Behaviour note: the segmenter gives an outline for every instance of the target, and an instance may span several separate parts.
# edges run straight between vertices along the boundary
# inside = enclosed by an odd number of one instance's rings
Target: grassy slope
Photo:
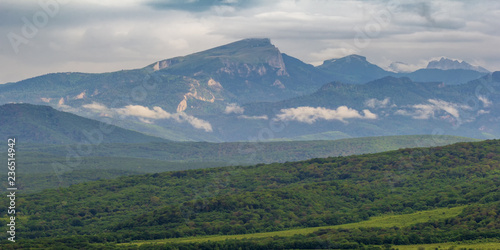
[[[239,240],[244,239],[267,238],[276,237],[290,237],[296,235],[307,235],[322,229],[348,229],[372,227],[380,228],[383,227],[407,227],[419,223],[450,218],[458,216],[466,206],[458,206],[460,207],[446,208],[442,208],[401,215],[385,215],[372,217],[368,220],[360,222],[329,226],[305,228],[271,232],[235,235],[213,236],[205,236],[167,239],[163,240],[142,241],[120,244],[123,245],[139,245],[157,243],[186,243],[212,241],[222,241],[231,239],[235,239]]]

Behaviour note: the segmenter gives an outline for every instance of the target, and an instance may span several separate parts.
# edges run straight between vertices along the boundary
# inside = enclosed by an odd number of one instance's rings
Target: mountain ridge
[[[89,118],[103,121],[113,117],[121,127],[173,140],[202,141],[239,141],[261,135],[266,128],[274,130],[269,140],[291,137],[306,136],[307,126],[296,127],[286,119],[305,119],[312,124],[323,124],[321,128],[314,128],[313,134],[335,131],[339,135],[346,132],[346,123],[360,127],[358,132],[349,129],[348,136],[380,136],[391,134],[376,123],[397,111],[401,116],[397,123],[411,122],[408,117],[417,117],[414,112],[425,112],[419,117],[426,118],[431,114],[441,113],[444,103],[428,103],[428,100],[438,101],[444,99],[425,89],[424,84],[410,84],[414,89],[397,85],[391,89],[384,85],[400,82],[396,78],[407,77],[414,82],[432,82],[442,84],[444,88],[434,88],[439,94],[442,89],[455,91],[447,96],[456,107],[464,107],[456,96],[467,94],[458,89],[467,85],[468,79],[475,80],[486,75],[478,71],[459,69],[444,70],[438,69],[424,69],[410,73],[400,74],[389,72],[370,62],[364,56],[354,55],[325,61],[323,65],[315,67],[280,51],[269,39],[246,39],[188,55],[159,61],[143,68],[98,74],[74,73],[54,73],[0,86],[0,103],[21,102],[51,106],[57,109],[74,113]],[[399,100],[406,105],[424,105],[432,111],[415,111],[416,107],[400,107],[402,110],[377,110],[364,104],[367,100],[374,103],[383,102],[388,96],[393,96],[391,100]],[[334,93],[338,98],[318,96],[318,100],[311,99],[311,95],[330,82],[341,82],[362,87],[347,86],[343,84],[337,85],[344,93]],[[284,127],[295,131],[274,128],[273,123],[278,121],[293,125]],[[372,86],[372,92],[357,93],[379,79],[379,88]],[[481,109],[476,111],[485,117],[484,122],[489,125],[487,112],[493,111]],[[423,134],[412,130],[410,124],[405,124],[405,134]],[[495,106],[497,100],[484,99],[485,96],[477,96],[488,102]],[[454,134],[469,137],[479,136],[476,132],[465,134]],[[346,112],[358,120],[345,120]],[[338,126],[328,130],[328,124]],[[412,97],[401,98],[408,92]],[[462,86],[455,88],[445,87],[452,85]],[[353,103],[350,99],[356,99],[360,103]],[[449,119],[443,112],[442,119]],[[410,94],[419,91],[418,95]]]
[[[490,73],[490,71],[480,66],[475,66],[470,64],[465,61],[460,61],[447,58],[443,57],[442,56],[440,60],[434,60],[429,62],[426,68],[429,69],[441,69],[445,70],[452,69],[459,69],[472,70],[477,71],[483,73]]]
[[[168,140],[139,133],[139,132],[127,130],[116,126],[81,117],[74,114],[59,111],[49,106],[45,106],[28,104],[5,104],[0,106],[0,133],[4,136],[10,136],[26,143],[67,144],[89,144],[112,143],[125,143],[168,142]]]

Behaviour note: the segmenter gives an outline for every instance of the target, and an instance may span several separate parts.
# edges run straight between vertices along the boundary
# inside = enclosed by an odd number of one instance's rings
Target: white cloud
[[[144,123],[151,124],[153,124],[153,121],[147,119],[141,118],[139,118],[140,121]]]
[[[479,96],[478,99],[483,103],[483,107],[485,107],[485,108],[490,106],[492,105],[492,101],[490,101],[487,97],[483,96]]]
[[[139,105],[128,105],[122,108],[118,108],[112,109],[106,107],[105,105],[94,102],[95,103],[83,105],[82,107],[88,109],[95,111],[104,113],[108,115],[119,115],[136,117],[141,121],[149,124],[153,123],[153,120],[166,119],[171,119],[179,123],[183,123],[184,122],[188,123],[195,128],[204,130],[207,132],[212,132],[213,130],[211,124],[207,121],[203,120],[187,114],[183,112],[177,113],[170,113],[164,110],[160,107],[156,106],[151,109],[147,107]]]
[[[188,115],[185,113],[176,113],[173,115],[174,119],[178,122],[182,122],[185,121],[187,122],[195,128],[204,130],[207,132],[212,132],[213,130],[211,124],[207,121],[200,119],[190,115]]]
[[[366,109],[364,110],[363,111],[364,115],[364,119],[377,119],[377,115],[371,112],[370,110]]]
[[[329,109],[322,107],[313,107],[303,106],[303,107],[284,109],[280,110],[281,113],[276,116],[276,119],[286,121],[297,121],[306,123],[311,124],[319,120],[338,120],[344,122],[344,119],[375,119],[378,117],[367,109],[363,110],[364,115],[361,115],[357,110],[349,108],[346,106],[340,106],[335,110]]]
[[[172,118],[172,114],[169,113],[163,110],[161,107],[155,106],[152,110],[147,107],[142,106],[138,105],[128,105],[123,108],[117,109],[116,110],[118,113],[124,115],[129,116],[133,116],[152,119],[165,119]]]
[[[384,98],[386,99],[380,100],[373,98],[369,99],[365,101],[364,105],[371,108],[383,108],[387,107],[390,101],[390,98],[388,97]]]
[[[437,112],[444,111],[452,116],[457,119],[460,117],[460,110],[472,110],[469,106],[465,105],[448,102],[441,100],[429,99],[427,104],[421,104],[411,105],[408,110],[399,110],[394,113],[400,115],[410,116],[415,119],[427,119],[434,118]]]
[[[483,110],[480,110],[476,113],[479,115],[488,114],[491,112],[489,111]]]
[[[394,72],[401,73],[403,72],[406,73],[415,71],[419,69],[425,68],[427,64],[426,62],[418,64],[409,64],[401,62],[391,62],[389,66],[384,68],[386,69],[386,70]]]
[[[245,109],[239,106],[235,103],[230,103],[232,104],[227,105],[224,112],[225,114],[229,114],[233,113],[238,114],[243,114]]]
[[[268,116],[267,115],[255,116],[254,116],[241,115],[237,117],[241,119],[257,120],[268,120]]]
[[[109,111],[107,107],[105,105],[95,102],[90,103],[92,104],[86,104],[82,106],[84,108],[100,112],[104,112]]]
[[[420,59],[441,55],[451,58],[457,58],[470,62],[481,61],[483,66],[491,70],[500,70],[499,51],[495,49],[500,42],[500,32],[497,21],[500,17],[500,1],[401,1],[395,6],[389,6],[397,1],[376,0],[372,1],[290,1],[286,0],[270,1],[237,1],[233,0],[201,1],[134,0],[118,1],[108,0],[72,1],[60,6],[59,10],[26,44],[22,43],[16,55],[6,35],[12,32],[20,35],[24,24],[22,18],[32,19],[35,13],[43,10],[38,3],[48,1],[31,1],[3,0],[0,33],[5,35],[0,38],[0,66],[3,70],[0,79],[0,83],[19,80],[52,72],[106,72],[124,69],[140,68],[157,61],[200,51],[248,37],[269,37],[280,50],[309,63],[317,62],[354,53],[364,55],[372,62],[383,66],[382,62],[402,61],[412,65],[418,64]],[[390,21],[379,26],[375,17],[387,9],[390,13]],[[368,43],[357,45],[355,40],[366,35]],[[163,4],[163,8],[150,4],[153,2]]]

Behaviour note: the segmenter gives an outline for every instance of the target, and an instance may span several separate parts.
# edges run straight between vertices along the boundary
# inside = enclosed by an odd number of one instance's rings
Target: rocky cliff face
[[[275,73],[279,76],[289,76],[289,75],[286,70],[286,66],[285,65],[281,54],[279,50],[276,47],[276,53],[275,55],[270,57],[267,61],[267,64],[272,67],[279,70],[275,71],[277,72]]]
[[[177,68],[190,68],[193,70],[189,74],[196,76],[204,73],[208,75],[215,73],[227,74],[232,76],[247,77],[254,75],[262,76],[268,74],[276,74],[276,76],[289,76],[284,62],[281,53],[278,48],[271,44],[270,40],[266,38],[264,39],[253,38],[246,39],[222,46],[182,57],[173,58],[159,61],[149,66],[155,71],[168,69],[174,66]],[[206,65],[219,66],[219,67],[210,72]]]
[[[179,59],[175,58],[171,59],[168,59],[160,61],[155,64],[154,63],[153,70],[155,71],[170,67],[170,66],[179,62]]]

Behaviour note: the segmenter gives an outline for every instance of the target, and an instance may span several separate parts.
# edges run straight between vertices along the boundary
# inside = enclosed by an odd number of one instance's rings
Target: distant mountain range
[[[312,135],[329,134],[328,139],[370,136],[441,133],[478,138],[498,137],[500,133],[497,120],[499,106],[498,72],[486,73],[479,68],[469,67],[462,62],[461,68],[442,66],[456,64],[443,59],[427,68],[407,73],[398,73],[387,71],[367,61],[365,57],[357,55],[328,60],[316,67],[281,52],[267,39],[246,39],[215,48],[185,56],[158,61],[143,68],[98,74],[76,73],[54,73],[28,79],[19,82],[0,85],[0,104],[15,102],[48,105],[60,110],[69,112],[154,136],[174,140],[216,141],[267,140],[302,138],[316,138]]]
[[[472,71],[484,73],[490,73],[490,71],[480,66],[476,66],[472,65],[465,61],[453,60],[442,56],[440,60],[433,60],[428,62],[426,69],[452,70],[459,70]],[[415,71],[416,66],[407,64],[403,62],[394,62],[389,65],[389,70],[393,72],[404,73],[410,73]],[[421,69],[416,69],[418,71],[424,68],[419,68]]]
[[[478,66],[474,66],[464,61],[462,61],[454,60],[442,57],[439,61],[435,60],[434,61],[430,61],[427,66],[427,69],[439,69],[443,70],[458,69],[471,70],[485,73],[489,73],[490,72],[486,69],[482,67]]]
[[[153,173],[169,171],[237,165],[294,161],[322,157],[372,153],[411,147],[437,146],[466,141],[475,141],[475,139],[453,136],[420,135],[353,138],[327,141],[329,133],[293,138],[300,141],[250,142],[232,142],[220,143],[198,142],[176,142],[146,135],[68,113],[56,110],[48,106],[25,104],[6,104],[0,106],[0,133],[5,141],[9,138],[16,138],[19,159],[17,164],[23,167],[18,171],[23,177],[19,187],[24,192],[39,191],[46,188],[55,188],[90,180],[105,179],[126,175],[144,173]],[[7,155],[0,155],[0,161],[7,161]],[[331,138],[338,138],[337,134],[333,133]],[[0,149],[6,149],[4,144]],[[0,176],[7,178],[6,174]],[[99,170],[99,175],[94,174]]]

